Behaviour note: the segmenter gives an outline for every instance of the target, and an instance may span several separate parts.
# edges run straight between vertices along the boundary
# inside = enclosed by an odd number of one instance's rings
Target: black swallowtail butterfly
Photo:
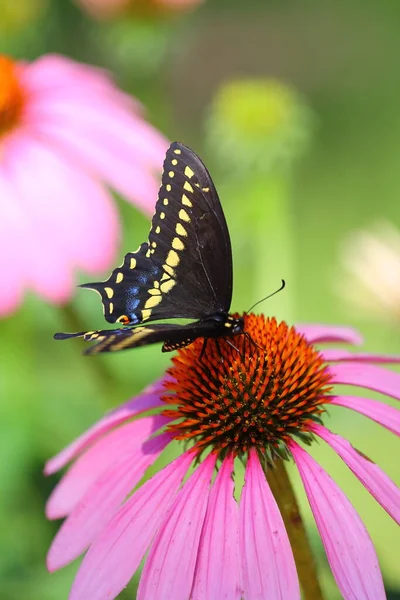
[[[198,338],[214,338],[231,336],[243,333],[244,323],[242,318],[234,318],[229,314],[232,292],[232,257],[230,239],[224,215],[216,189],[206,168],[198,156],[183,144],[173,142],[167,151],[163,167],[162,181],[148,239],[136,252],[127,254],[121,267],[116,268],[106,282],[85,284],[81,287],[93,289],[101,295],[106,320],[111,323],[120,323],[122,327],[112,330],[103,330],[75,333],[55,333],[55,340],[81,336],[87,341],[97,341],[85,353],[92,354],[126,349],[163,341],[162,351],[169,351],[188,345]],[[154,323],[148,326],[141,323],[173,318],[197,319],[189,324]]]

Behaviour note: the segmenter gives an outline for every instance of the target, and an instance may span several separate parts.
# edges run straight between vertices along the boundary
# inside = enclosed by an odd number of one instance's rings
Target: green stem
[[[304,600],[325,600],[318,579],[316,566],[308,538],[300,512],[296,497],[283,460],[275,460],[274,467],[267,469],[266,476],[283,518],[293,552],[295,560]]]

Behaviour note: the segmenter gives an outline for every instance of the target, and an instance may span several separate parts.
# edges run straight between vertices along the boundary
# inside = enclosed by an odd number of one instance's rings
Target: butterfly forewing
[[[164,163],[161,185],[148,241],[140,246],[137,251],[126,255],[122,266],[114,270],[106,282],[85,285],[101,293],[105,317],[110,323],[138,324],[144,321],[173,318],[201,318],[219,311],[225,312],[229,310],[232,291],[232,264],[230,240],[225,219],[218,196],[208,171],[199,158],[189,149],[180,143],[173,143],[168,150]]]

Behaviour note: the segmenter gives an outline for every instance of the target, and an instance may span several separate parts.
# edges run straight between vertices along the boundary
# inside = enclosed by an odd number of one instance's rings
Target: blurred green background
[[[58,52],[111,69],[120,85],[140,99],[146,107],[149,120],[172,140],[177,139],[193,147],[205,159],[219,191],[230,228],[234,255],[234,310],[242,311],[278,286],[285,277],[288,287],[261,307],[264,312],[290,321],[352,324],[366,336],[366,348],[379,352],[400,353],[399,325],[362,316],[340,299],[335,286],[343,275],[339,262],[339,246],[348,233],[383,217],[400,224],[400,69],[400,6],[396,0],[311,0],[207,1],[191,12],[180,15],[137,15],[95,22],[67,0],[0,1],[0,52],[30,60],[45,52]],[[68,330],[78,318],[89,330],[103,325],[98,296],[78,291],[71,306],[58,310],[31,296],[14,316],[0,323],[0,591],[1,600],[53,600],[66,598],[77,564],[50,575],[45,568],[45,554],[59,524],[46,522],[42,510],[56,479],[41,476],[44,462],[110,408],[128,399],[163,372],[170,359],[155,346],[108,357],[84,358],[80,341],[58,344],[52,340],[53,331]],[[365,522],[376,546],[390,599],[400,598],[399,533],[395,525],[332,452],[320,445],[312,451],[350,497]],[[219,91],[222,85],[249,78],[261,78],[275,95],[279,82],[289,88],[289,106],[301,107],[288,134],[284,131],[274,101],[265,108],[263,94],[250,105],[256,123],[265,123],[271,108],[271,131],[279,137],[276,147],[265,141],[240,112],[229,121],[230,102]],[[400,482],[397,439],[365,418],[343,410],[331,410],[329,425],[384,468],[395,481]],[[128,204],[118,199],[124,234],[120,255],[137,247],[147,234],[149,222]],[[339,598],[300,486],[299,491],[328,598]],[[121,597],[133,597],[136,578]],[[253,150],[254,157],[244,166],[244,155]]]

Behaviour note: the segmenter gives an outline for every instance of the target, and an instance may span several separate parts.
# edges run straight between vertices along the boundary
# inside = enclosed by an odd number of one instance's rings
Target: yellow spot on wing
[[[181,220],[186,222],[190,222],[190,217],[187,212],[183,209],[181,209],[178,215]]]
[[[154,249],[157,245],[158,244],[154,241],[153,242],[152,240],[151,245]]]
[[[158,305],[162,300],[162,296],[160,295],[156,295],[158,296],[151,296],[146,302],[144,308],[147,309],[151,309]]]
[[[162,212],[160,214],[160,218],[162,221],[165,217],[165,214],[166,213]]]
[[[105,287],[104,290],[108,298],[112,298],[114,294],[114,290],[110,287]]]
[[[176,237],[174,237],[172,241],[172,248],[176,250],[183,250],[184,248],[184,244],[180,238]]]
[[[175,250],[170,250],[167,256],[166,262],[169,266],[174,268],[175,267],[179,265],[180,260],[179,256]]]
[[[192,192],[194,191],[192,185],[187,181],[186,180],[183,186],[183,189],[187,191]]]
[[[174,269],[167,264],[164,264],[163,266],[163,270],[166,272],[163,275],[162,280],[165,278],[173,277],[175,274],[175,273]]]
[[[151,256],[151,250],[150,248],[146,251],[146,255],[144,256],[149,257]]]
[[[189,178],[193,177],[194,173],[192,169],[188,166],[186,166],[184,172],[185,175]]]
[[[177,282],[173,279],[169,279],[168,281],[164,281],[161,285],[161,290],[163,293],[167,293],[173,288],[176,283]]]
[[[157,281],[154,281],[153,284],[154,288],[158,289],[160,285],[161,284]]]
[[[124,276],[122,272],[118,272],[116,276],[116,283],[118,284],[123,281]]]
[[[164,198],[163,200],[163,204],[166,206],[167,206],[169,202],[168,198]]]
[[[174,152],[175,154],[180,155],[181,154],[181,150],[179,149],[175,149]]]
[[[169,171],[168,175],[169,175],[170,178],[173,178],[174,176],[174,172],[173,171]]]
[[[112,346],[111,351],[116,351],[132,346],[133,348],[140,339],[146,338],[149,334],[153,332],[154,330],[147,327],[140,328],[135,328],[130,335],[121,340]]]
[[[172,165],[176,166],[178,164],[178,160],[176,159],[172,159],[171,164],[172,162]]]
[[[145,309],[141,311],[142,315],[142,320],[144,321],[148,319],[151,315],[151,309]]]
[[[191,207],[193,206],[192,203],[188,197],[184,194],[182,196],[182,204],[186,206]]]
[[[176,233],[179,235],[183,236],[187,236],[187,232],[185,228],[179,223],[177,223],[175,229]]]
[[[157,226],[155,230],[155,233],[158,234],[159,234],[161,230],[160,226]]]
[[[135,258],[131,258],[130,261],[130,269],[134,269],[136,266],[137,262]]]
[[[166,184],[166,190],[170,192],[172,189],[172,188],[171,184]]]
[[[110,302],[109,305],[109,312],[111,315],[114,309],[114,306],[112,302]]]
[[[150,289],[149,288],[148,293],[151,295],[161,295],[160,289],[155,287]],[[159,283],[155,281],[153,285],[155,285],[155,283]]]
[[[206,187],[202,188],[202,191],[205,192],[209,192],[210,190],[210,188],[209,187]]]

